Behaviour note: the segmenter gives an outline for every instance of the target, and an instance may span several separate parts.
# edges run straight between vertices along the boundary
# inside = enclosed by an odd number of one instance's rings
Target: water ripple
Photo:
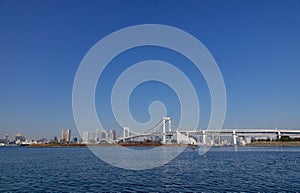
[[[31,148],[5,147],[0,149],[0,192],[112,192],[222,192],[239,192],[243,191],[254,192],[300,192],[300,151],[293,148],[278,149],[274,148],[259,148],[261,149],[246,148],[235,151],[231,148],[214,148],[205,155],[199,156],[196,151],[189,149],[185,151],[178,157],[164,166],[149,170],[139,171],[131,171],[113,167],[97,158],[86,148]]]

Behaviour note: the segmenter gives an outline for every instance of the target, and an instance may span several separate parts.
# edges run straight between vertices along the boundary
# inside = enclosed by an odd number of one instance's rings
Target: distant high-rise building
[[[96,129],[95,134],[94,132],[94,136],[92,136],[92,139],[95,139],[95,142],[98,143],[104,140],[106,141],[108,136],[107,137],[107,132],[105,130],[101,129]]]
[[[101,133],[100,129],[96,129],[94,139],[95,137],[95,141],[96,143],[100,142],[101,138]]]
[[[108,137],[106,130],[101,130],[101,140],[103,140],[107,141]]]
[[[88,143],[90,138],[90,132],[88,131],[83,131],[82,135],[82,139],[83,143]]]
[[[91,143],[95,143],[96,137],[96,133],[94,132],[90,132],[89,139],[90,144]]]
[[[61,141],[62,140],[64,142],[70,142],[71,136],[71,130],[69,129],[62,129]]]
[[[4,139],[7,141],[9,141],[9,134],[5,134]]]
[[[109,142],[111,143],[115,141],[116,139],[116,131],[114,130],[110,130],[109,137]]]

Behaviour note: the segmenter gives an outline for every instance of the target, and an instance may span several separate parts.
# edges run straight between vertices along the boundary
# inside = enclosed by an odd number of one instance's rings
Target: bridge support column
[[[166,124],[165,126],[166,121],[164,117],[163,119],[163,125],[162,138],[162,143],[165,143],[166,141],[166,129],[165,131],[166,127],[165,129]]]
[[[203,131],[203,135],[202,144],[205,145],[206,145],[206,137],[207,137],[204,129]]]
[[[277,138],[280,139],[281,139],[281,133],[282,132],[278,131]]]
[[[236,145],[237,145],[237,139],[236,130],[233,130],[233,135],[232,133],[233,137],[233,144]]]

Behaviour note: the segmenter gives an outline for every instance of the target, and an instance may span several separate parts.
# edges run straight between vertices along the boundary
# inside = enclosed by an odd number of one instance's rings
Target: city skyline
[[[1,26],[0,37],[1,64],[0,77],[0,136],[22,132],[29,137],[34,138],[59,136],[62,128],[70,128],[75,136],[79,136],[74,122],[72,110],[72,93],[73,83],[78,66],[89,49],[98,41],[107,35],[124,27],[147,23],[155,23],[173,26],[186,31],[200,40],[211,53],[217,62],[224,78],[227,94],[227,112],[223,128],[300,128],[300,103],[299,72],[300,51],[299,1],[250,1],[246,2],[232,1],[201,1],[179,2],[175,5],[170,1],[152,3],[135,1],[118,3],[122,6],[115,6],[114,2],[92,2],[86,5],[84,1],[64,2],[60,3],[49,1],[42,2],[0,1],[0,22]],[[105,83],[97,86],[96,95],[96,104],[98,116],[103,120],[103,125],[105,130],[116,129],[119,133],[121,128],[114,119],[110,104],[110,92],[113,84],[122,71],[137,62],[147,59],[157,59],[169,62],[182,70],[194,84],[199,97],[201,113],[199,128],[206,128],[210,113],[210,95],[205,81],[201,74],[194,69],[189,61],[179,54],[165,49],[154,47],[147,47],[139,49],[132,49],[122,54],[112,61],[99,80]],[[158,99],[165,103],[169,115],[178,121],[180,114],[179,102],[173,91],[165,85],[156,82],[141,84],[132,94],[130,101],[130,109],[136,120],[143,122],[149,121],[148,105]]]

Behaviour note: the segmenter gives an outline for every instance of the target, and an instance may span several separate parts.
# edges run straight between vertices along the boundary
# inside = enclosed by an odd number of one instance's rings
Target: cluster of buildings
[[[101,129],[97,129],[93,132],[89,131],[83,131],[83,132],[80,139],[77,139],[75,136],[72,140],[71,137],[71,130],[69,129],[62,129],[61,137],[59,140],[56,136],[55,138],[50,140],[50,143],[58,143],[62,144],[77,143],[89,144],[106,143],[115,143],[116,141],[116,131],[111,129],[109,133],[107,133],[106,130]]]
[[[114,130],[110,130],[110,132],[108,134],[106,130],[100,129],[96,129],[94,132],[90,131],[83,131],[82,136],[81,134],[81,139],[73,138],[71,141],[71,130],[69,129],[63,129],[62,131],[60,140],[54,140],[55,142],[60,143],[82,143],[86,144],[103,143],[115,143],[116,141],[116,131]]]
[[[64,144],[74,143],[78,143],[78,140],[75,136],[72,140],[71,137],[71,130],[69,129],[62,129],[61,136],[61,138],[55,137],[52,139],[50,139],[49,143]]]
[[[46,143],[47,141],[47,139],[46,138],[38,139],[39,140],[26,139],[24,135],[22,133],[18,133],[11,137],[10,138],[9,134],[5,134],[3,139],[0,139],[0,146],[13,146],[27,144],[36,143],[34,144],[41,143]]]
[[[53,138],[49,140],[45,138],[39,139],[26,139],[24,135],[22,133],[18,133],[16,134],[12,137],[9,136],[9,134],[5,134],[4,138],[0,140],[0,146],[15,146],[19,145],[40,144],[49,144],[47,143],[56,144],[68,144],[81,143],[85,144],[108,143],[115,143],[116,141],[116,131],[111,129],[109,133],[102,129],[96,129],[94,132],[86,131],[83,132],[81,137],[79,140],[77,137],[71,138],[71,129],[62,129],[61,136],[60,138],[56,137]]]
[[[95,132],[85,131],[82,134],[82,143],[88,143],[86,144],[93,143],[115,143],[117,139],[116,136],[116,131],[114,130],[110,130],[109,134],[108,132],[107,134],[106,130],[100,129],[96,129]]]

